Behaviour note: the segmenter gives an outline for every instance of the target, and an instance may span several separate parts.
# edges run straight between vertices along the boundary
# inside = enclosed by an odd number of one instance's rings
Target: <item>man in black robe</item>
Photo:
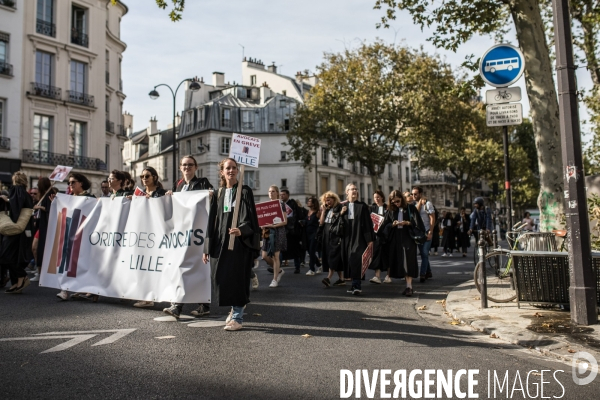
[[[295,274],[300,273],[300,268],[301,264],[304,260],[304,256],[305,250],[301,241],[303,229],[303,212],[294,199],[290,199],[289,195],[289,190],[283,188],[280,192],[280,199],[293,211],[288,214],[288,222],[286,226],[287,250],[281,252],[281,261],[292,259],[294,260]]]

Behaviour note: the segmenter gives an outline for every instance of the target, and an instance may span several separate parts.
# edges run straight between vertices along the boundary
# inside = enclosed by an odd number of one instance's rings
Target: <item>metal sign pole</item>
[[[504,125],[503,130],[503,139],[504,157],[505,171],[504,169],[505,177],[505,187],[506,195],[508,210],[508,226],[511,227],[513,226],[512,217],[512,209],[513,211],[512,202],[512,191],[511,187],[509,151],[508,132],[508,127]]]

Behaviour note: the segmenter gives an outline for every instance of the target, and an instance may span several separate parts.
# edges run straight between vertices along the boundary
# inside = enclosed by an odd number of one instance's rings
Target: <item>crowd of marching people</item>
[[[322,284],[327,288],[334,286],[347,286],[347,292],[357,296],[362,293],[366,269],[373,271],[373,277],[368,280],[371,284],[390,284],[395,279],[404,281],[403,296],[413,296],[413,280],[418,279],[422,283],[433,277],[429,260],[430,255],[437,255],[441,246],[444,256],[451,257],[456,249],[466,256],[471,234],[480,229],[491,229],[491,218],[483,206],[483,198],[475,199],[473,212],[469,215],[463,207],[458,214],[440,212],[425,198],[422,188],[417,186],[406,192],[394,190],[386,196],[381,190],[374,191],[372,205],[361,201],[356,184],[347,184],[344,200],[329,190],[319,198],[309,196],[305,206],[291,198],[288,189],[271,185],[267,192],[270,200],[280,200],[283,217],[279,222],[260,227],[258,222],[252,189],[243,184],[238,202],[238,163],[229,157],[220,162],[217,189],[207,179],[196,177],[197,163],[193,156],[184,156],[180,161],[181,179],[170,189],[163,187],[156,170],[148,165],[139,176],[143,191],[134,190],[136,184],[128,172],[113,170],[102,184],[100,197],[129,197],[139,195],[151,199],[183,191],[210,190],[210,209],[203,261],[210,266],[212,286],[217,289],[218,305],[232,307],[224,329],[233,331],[241,329],[244,309],[249,302],[250,292],[260,287],[256,271],[261,257],[266,262],[272,278],[268,288],[278,288],[285,273],[283,267],[293,263],[295,274],[299,274],[308,254],[308,276],[323,274]],[[49,178],[39,178],[36,188],[27,191],[28,179],[22,171],[13,174],[13,184],[9,192],[0,195],[0,211],[7,211],[11,221],[1,220],[5,224],[23,225],[20,233],[1,235],[0,260],[2,288],[10,281],[11,286],[4,292],[14,294],[21,293],[33,281],[38,280],[43,259],[51,204],[57,192]],[[68,195],[95,197],[90,191],[91,183],[85,175],[73,171],[68,177]],[[56,295],[62,300],[75,299],[98,301],[98,296],[90,293],[68,293],[63,290]],[[172,303],[164,312],[179,319],[184,304]],[[198,317],[210,315],[210,304],[200,304],[190,313]],[[135,301],[134,307],[154,307],[153,301]],[[232,223],[234,207],[239,207],[239,221]],[[235,237],[232,251],[225,250],[231,236]],[[23,217],[25,210],[32,210],[32,218]],[[27,273],[27,267],[35,275],[30,279]]]

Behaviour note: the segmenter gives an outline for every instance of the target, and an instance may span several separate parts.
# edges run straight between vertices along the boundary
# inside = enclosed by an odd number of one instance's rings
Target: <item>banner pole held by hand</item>
[[[239,172],[240,178],[238,181],[238,187],[237,185],[235,205],[233,212],[233,215],[231,229],[237,228],[239,214],[239,210],[241,205],[241,191],[243,184],[245,166],[246,165],[242,164]],[[230,235],[229,245],[228,246],[228,250],[234,250],[235,235]]]

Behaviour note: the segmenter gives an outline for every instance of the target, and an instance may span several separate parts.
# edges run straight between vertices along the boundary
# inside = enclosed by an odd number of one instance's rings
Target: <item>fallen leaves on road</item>
[[[490,334],[490,338],[498,338],[498,337],[495,333],[491,333],[493,334]]]
[[[427,306],[425,305],[418,307],[417,310],[426,310],[427,308]]]
[[[258,313],[253,313],[252,315],[257,317],[261,317],[263,315]]]
[[[534,315],[534,317],[541,318],[545,317],[544,316],[538,312],[537,311]]]
[[[460,325],[460,321],[455,319],[451,321],[450,324],[453,325]]]
[[[570,353],[576,353],[576,350],[570,349],[566,350]]]
[[[480,300],[482,299],[478,296],[473,299],[475,300]]]
[[[304,338],[310,338],[313,336],[309,334],[305,334],[301,336]]]
[[[176,337],[174,336],[162,336],[160,337],[155,337],[155,339],[160,339],[158,340],[167,339],[171,339]]]
[[[549,328],[553,327],[553,325],[549,323],[543,323],[541,326],[544,328]]]

